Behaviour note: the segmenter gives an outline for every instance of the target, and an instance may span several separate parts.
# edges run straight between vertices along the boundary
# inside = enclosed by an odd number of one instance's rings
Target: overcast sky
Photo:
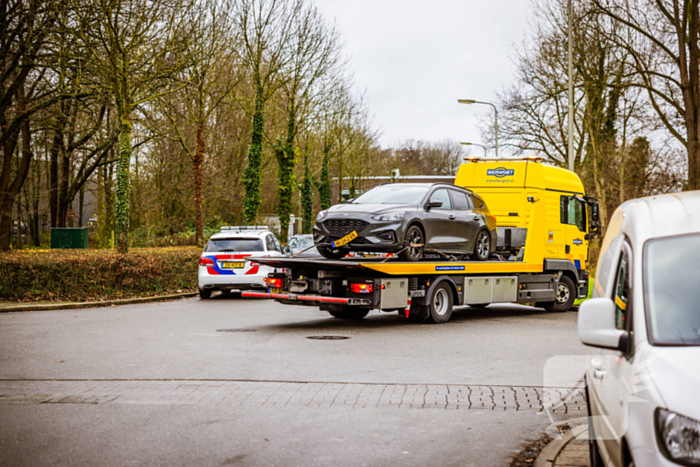
[[[458,97],[487,101],[495,99],[495,93],[513,82],[514,68],[512,61],[514,44],[520,44],[524,37],[530,2],[523,0],[316,0],[317,5],[328,19],[335,19],[342,31],[358,91],[366,90],[373,122],[382,132],[380,141],[383,146],[389,146],[406,139],[442,140],[446,138],[492,145],[482,141],[477,127],[479,115],[493,116],[493,110],[490,106],[457,104]],[[482,148],[475,148],[478,155]]]

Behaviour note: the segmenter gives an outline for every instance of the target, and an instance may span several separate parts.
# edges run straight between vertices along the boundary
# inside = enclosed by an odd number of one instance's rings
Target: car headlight
[[[402,220],[404,218],[405,212],[392,212],[394,213],[390,213],[373,216],[372,217],[373,220],[385,222],[398,221]]]
[[[316,220],[316,222],[319,222],[325,218],[327,214],[327,211],[322,211],[318,213]]]
[[[659,408],[656,412],[656,423],[657,437],[662,451],[667,458],[675,462],[685,465],[700,465],[700,421],[695,420],[667,410]]]

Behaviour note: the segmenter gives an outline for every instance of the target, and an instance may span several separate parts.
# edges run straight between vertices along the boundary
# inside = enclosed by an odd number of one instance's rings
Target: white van
[[[591,466],[659,466],[700,465],[700,191],[650,197],[626,202],[615,211],[602,244],[592,299],[583,303],[579,310],[578,327],[581,342],[592,347],[586,372]]]

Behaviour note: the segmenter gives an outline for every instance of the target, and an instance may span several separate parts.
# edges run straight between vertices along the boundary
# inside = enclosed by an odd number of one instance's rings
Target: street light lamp
[[[471,105],[472,104],[478,104],[489,105],[493,107],[495,114],[495,153],[497,159],[498,157],[498,114],[497,107],[493,104],[489,102],[479,101],[471,99],[458,99],[458,103]]]
[[[478,146],[483,148],[484,150],[484,156],[486,156],[486,152],[487,150],[486,146],[482,145],[482,144],[467,142],[462,142],[459,144],[466,146]]]

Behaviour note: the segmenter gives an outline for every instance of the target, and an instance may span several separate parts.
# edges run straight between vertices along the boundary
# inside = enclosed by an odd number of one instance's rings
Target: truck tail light
[[[211,266],[213,267],[215,265],[213,260],[211,258],[207,257],[200,257],[199,264],[201,266]]]
[[[272,277],[268,278],[268,283],[269,287],[274,288],[282,289],[284,286],[284,279],[282,278],[275,277]]]
[[[368,283],[352,283],[354,284],[350,284],[350,289],[352,293],[364,294],[368,294],[373,292],[373,285]]]

